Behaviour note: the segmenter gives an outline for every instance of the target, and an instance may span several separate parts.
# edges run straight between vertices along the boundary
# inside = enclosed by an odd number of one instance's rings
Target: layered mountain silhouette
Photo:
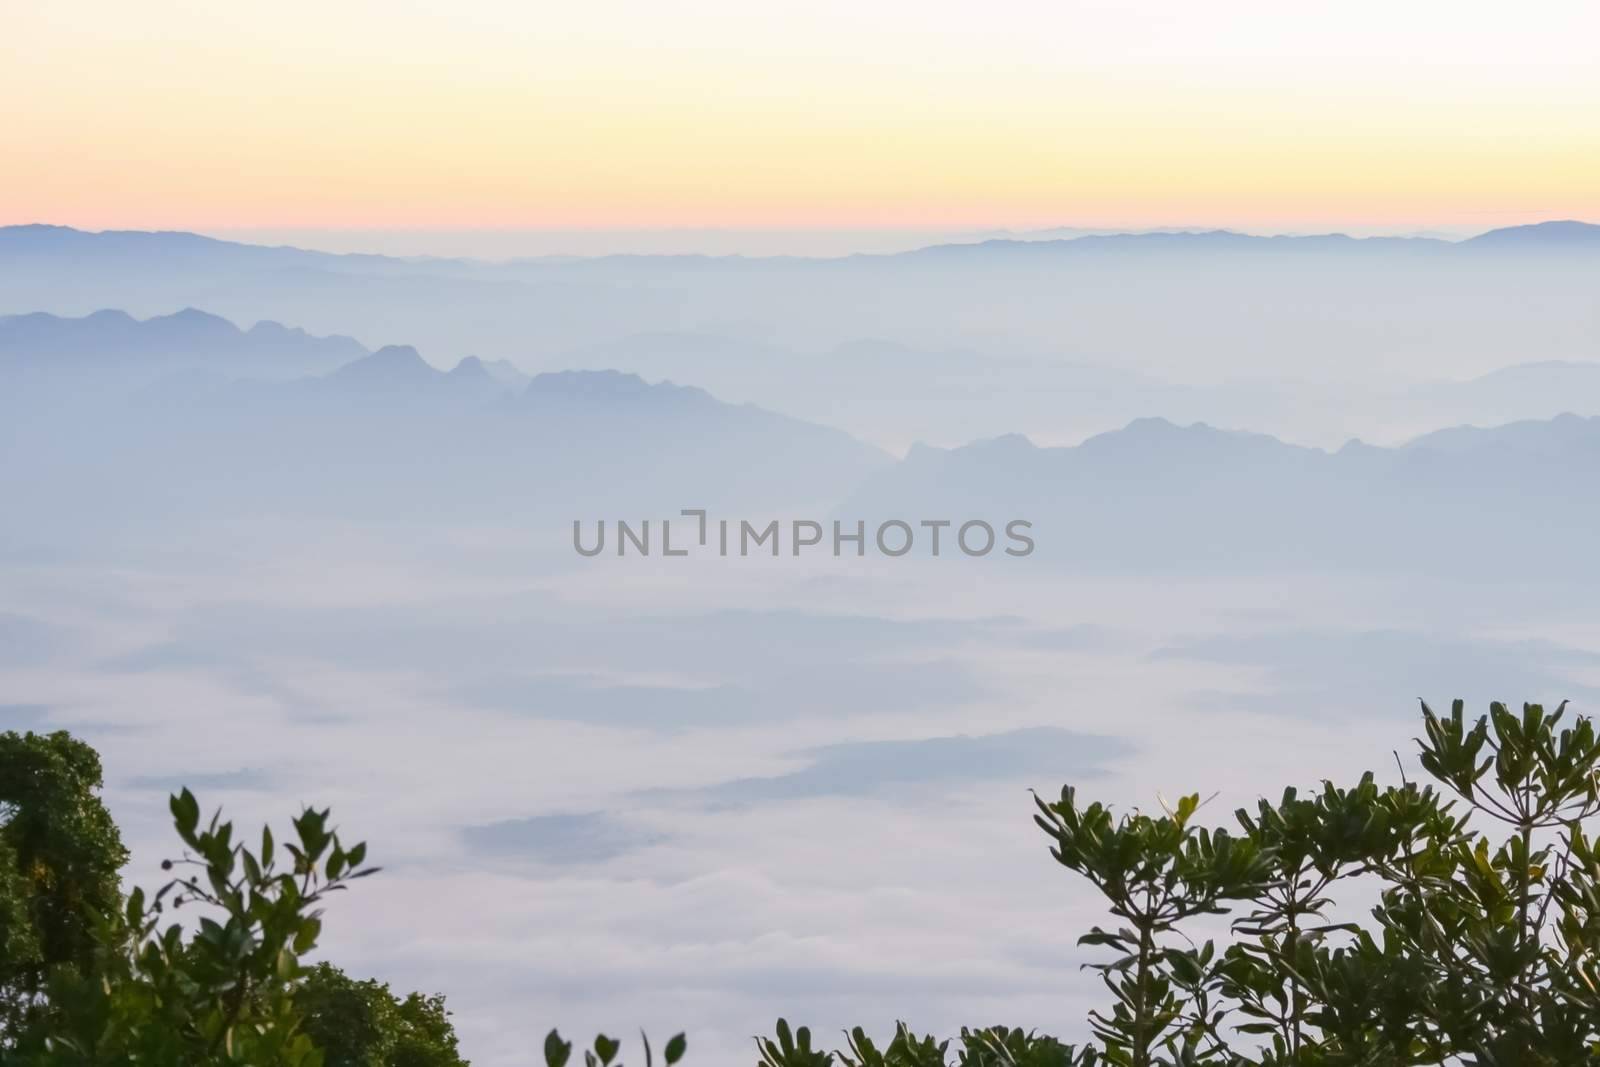
[[[1600,503],[1584,488],[1600,465],[1600,418],[1565,415],[1549,420],[1435,432],[1392,449],[1353,442],[1334,452],[1293,446],[1267,436],[1145,418],[1070,448],[1039,448],[1017,435],[952,449],[916,448],[903,462],[869,480],[839,507],[839,513],[881,519],[912,515],[948,519],[981,518],[997,526],[1017,517],[1034,523],[1040,559],[1069,569],[1238,574],[1322,570],[1471,573],[1490,578],[1600,573],[1600,559],[1591,548],[1600,525]]]
[[[484,523],[529,522],[547,534],[571,521],[672,516],[684,508],[721,509],[731,518],[810,517],[1034,523],[1042,565],[1160,572],[1259,572],[1272,569],[1478,570],[1490,577],[1600,570],[1590,546],[1600,509],[1585,488],[1600,465],[1600,418],[1570,415],[1426,433],[1397,448],[1354,443],[1328,450],[1293,445],[1268,435],[1146,417],[1067,448],[1040,447],[1014,433],[955,448],[914,447],[900,462],[843,432],[689,386],[611,369],[577,369],[531,375],[471,356],[442,371],[409,345],[368,350],[346,337],[317,337],[269,322],[243,331],[213,314],[187,311],[143,321],[112,311],[74,319],[29,314],[0,321],[0,492],[40,537],[100,524],[282,515]],[[1430,404],[1499,407],[1577,400],[1600,387],[1600,364],[1547,360],[1421,391]],[[920,354],[890,343],[842,346],[824,361],[835,387],[848,389],[848,367],[889,378]],[[932,358],[949,377],[978,371],[979,356],[953,349]]]
[[[880,339],[861,339],[810,352],[702,333],[658,333],[632,336],[563,355],[572,367],[614,367],[649,377],[694,381],[721,397],[757,404],[844,429],[899,450],[920,439],[947,446],[1017,431],[1044,441],[1078,440],[1152,414],[1175,422],[1250,427],[1305,443],[1333,447],[1356,435],[1395,443],[1444,426],[1550,418],[1562,413],[1600,414],[1600,360],[1549,360],[1521,363],[1466,378],[1405,383],[1374,380],[1346,384],[1285,379],[1234,379],[1208,384],[1177,384],[1146,374],[1038,352],[1001,353],[954,346],[918,347]]]
[[[125,364],[180,369],[119,378],[115,389],[91,373],[42,383],[25,370],[48,356],[0,361],[0,410],[7,428],[0,440],[0,493],[50,531],[85,521],[301,515],[487,522],[539,520],[543,534],[556,530],[555,521],[658,518],[692,507],[763,510],[789,506],[818,512],[891,458],[847,435],[749,405],[727,404],[700,390],[611,371],[572,371],[524,377],[468,356],[447,372],[433,367],[411,346],[386,346],[322,374],[283,381],[236,378],[214,371],[228,359],[177,361],[160,348],[123,352]],[[212,321],[207,327],[224,344],[239,334]]]
[[[1323,443],[1387,426],[1389,441],[1453,423],[1488,425],[1561,413],[1600,414],[1600,361],[1548,360],[1519,364],[1467,379],[1397,387],[1237,381],[1211,386],[1176,386],[1145,375],[1032,353],[1007,355],[951,346],[921,348],[881,339],[857,339],[814,353],[702,332],[637,334],[558,356],[571,369],[623,370],[649,380],[695,381],[720,398],[781,411],[901,448],[918,438],[950,445],[1011,431],[1074,439],[1117,426],[1145,413],[1175,421],[1254,426]],[[37,313],[0,317],[0,370],[12,379],[88,392],[123,388],[180,372],[230,379],[276,381],[333,374],[335,382],[406,375],[403,366],[385,372],[357,361],[373,353],[351,337],[316,335],[268,320],[243,330],[220,316],[191,308],[139,321],[120,310],[101,310],[79,318]],[[509,361],[468,356],[451,373],[461,396],[524,388],[531,377]],[[414,386],[430,382],[429,367],[412,348],[409,375]]]
[[[121,262],[136,268],[156,270],[178,266],[221,267],[254,270],[316,269],[353,269],[374,272],[414,270],[417,260],[369,254],[334,254],[283,246],[264,246],[218,239],[182,231],[87,231],[60,225],[30,224],[0,227],[0,262],[22,261],[40,264],[54,262],[76,268],[91,268],[97,263]],[[454,261],[430,260],[440,270]]]
[[[180,233],[87,232],[42,226],[0,228],[0,314],[39,311],[76,316],[111,305],[142,318],[196,305],[236,322],[290,321],[313,332],[415,344],[424,352],[468,352],[538,370],[566,369],[565,354],[634,336],[694,333],[786,350],[822,351],[871,337],[925,351],[967,348],[1001,360],[1045,352],[1072,362],[1121,367],[1178,381],[1194,380],[1194,367],[1229,376],[1301,374],[1313,381],[1346,380],[1409,360],[1413,377],[1464,378],[1517,360],[1593,358],[1592,271],[1573,269],[1573,259],[1595,256],[1600,228],[1577,221],[1495,230],[1471,241],[1333,236],[1262,237],[1219,231],[1084,235],[1062,240],[1003,240],[938,246],[914,252],[830,258],[666,256],[553,257],[503,262],[333,254],[249,245]],[[695,380],[686,365],[660,371],[677,380]]]
[[[588,258],[565,256],[531,257],[497,263],[445,257],[403,257],[357,253],[327,253],[285,246],[265,246],[218,239],[181,231],[88,231],[60,225],[31,224],[0,226],[0,261],[61,259],[81,266],[86,259],[124,259],[149,266],[178,262],[216,262],[225,258],[238,265],[269,269],[297,267],[383,272],[494,272],[498,266],[508,273],[534,266],[579,266],[607,261],[642,263],[660,261],[684,264],[718,260],[794,262],[793,256],[766,257],[623,254]],[[1600,225],[1574,220],[1553,221],[1499,228],[1457,241],[1434,237],[1353,237],[1340,233],[1261,236],[1220,229],[1167,228],[1132,232],[1067,227],[1010,235],[1002,231],[973,241],[936,245],[915,251],[846,257],[852,259],[913,258],[945,250],[953,253],[1013,244],[1030,246],[1035,253],[1072,247],[1078,250],[1115,248],[1142,249],[1185,246],[1246,247],[1313,250],[1330,247],[1390,247],[1482,249],[1509,245],[1600,246]]]
[[[1339,233],[1304,235],[1255,235],[1226,230],[1168,230],[1127,233],[1088,232],[1051,239],[998,237],[972,243],[939,245],[897,255],[908,258],[951,257],[1006,254],[1035,257],[1108,254],[1323,253],[1347,254],[1402,253],[1429,255],[1472,256],[1507,249],[1600,252],[1600,226],[1570,219],[1497,229],[1460,241],[1418,236],[1354,237]]]
[[[139,320],[120,310],[102,310],[77,318],[34,313],[0,317],[0,366],[10,373],[25,372],[35,376],[92,377],[122,381],[148,381],[173,371],[202,370],[224,376],[283,380],[329,371],[368,352],[355,340],[342,336],[319,337],[272,321],[260,321],[245,331],[219,316],[189,307],[176,313]]]

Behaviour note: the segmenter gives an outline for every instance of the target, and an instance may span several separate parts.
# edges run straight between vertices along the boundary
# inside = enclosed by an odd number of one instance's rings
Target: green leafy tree
[[[63,732],[40,734],[0,733],[0,1049],[16,1043],[42,1010],[40,997],[50,973],[58,968],[81,971],[90,965],[95,954],[94,917],[117,911],[120,901],[118,871],[128,858],[115,825],[98,794],[103,782],[99,757],[91,747]]]
[[[1380,789],[1370,772],[1351,790],[1325,783],[1319,792],[1304,798],[1291,786],[1276,805],[1262,799],[1255,813],[1241,809],[1236,817],[1248,836],[1272,861],[1271,875],[1251,900],[1251,911],[1232,926],[1241,939],[1230,947],[1219,970],[1221,995],[1244,1017],[1234,1023],[1239,1034],[1266,1035],[1270,1045],[1261,1052],[1263,1064],[1311,1062],[1334,1047],[1363,1049],[1362,1056],[1406,1056],[1411,1044],[1410,1034],[1373,1035],[1368,1022],[1380,1008],[1375,999],[1402,973],[1374,944],[1362,946],[1363,929],[1356,923],[1331,920],[1336,885],[1371,874],[1383,857],[1397,854],[1404,844],[1428,833],[1454,834],[1460,830],[1431,790],[1414,788]],[[1330,955],[1326,950],[1339,939],[1353,937],[1359,952]]]
[[[1081,804],[1070,785],[1054,803],[1037,800],[1036,823],[1049,835],[1055,860],[1096,887],[1118,924],[1089,931],[1080,943],[1111,952],[1110,961],[1095,963],[1112,1002],[1088,1018],[1095,1043],[1078,1048],[1030,1031],[995,1027],[961,1031],[954,1067],[1199,1067],[1205,1063],[1241,1067],[1565,1067],[1600,1065],[1600,846],[1585,825],[1600,814],[1600,742],[1590,721],[1527,703],[1519,716],[1498,702],[1474,722],[1458,700],[1445,718],[1424,704],[1419,762],[1435,783],[1381,787],[1370,773],[1348,789],[1329,783],[1303,797],[1295,788],[1236,815],[1239,832],[1197,826],[1198,795],[1187,796],[1161,815],[1117,815],[1100,803]],[[772,1038],[756,1038],[762,1067],[950,1067],[950,1043],[913,1035],[902,1023],[882,1049],[858,1026],[839,1050],[816,1047],[810,1031],[779,1020]],[[1192,936],[1202,924],[1215,931],[1229,912],[1224,945]],[[1351,912],[1338,901],[1357,890],[1378,905]]]
[[[1112,949],[1116,959],[1098,966],[1113,997],[1111,1010],[1090,1016],[1101,1056],[1115,1064],[1360,1065],[1471,1065],[1513,1067],[1600,1064],[1600,852],[1584,824],[1600,813],[1600,744],[1590,721],[1527,703],[1519,716],[1498,702],[1474,722],[1458,700],[1445,718],[1423,705],[1424,736],[1418,740],[1420,763],[1437,784],[1378,787],[1370,774],[1349,790],[1328,784],[1306,798],[1293,790],[1238,815],[1242,839],[1192,828],[1196,797],[1186,798],[1163,819],[1134,814],[1116,820],[1099,804],[1080,808],[1070,787],[1038,817],[1058,861],[1094,883],[1126,927],[1091,931],[1082,943]],[[1219,955],[1211,942],[1193,948],[1180,926],[1228,905],[1245,909],[1232,925],[1234,940]],[[1359,881],[1375,889],[1380,902],[1366,914],[1339,914],[1338,894]]]
[[[375,871],[364,864],[366,845],[344,846],[328,824],[329,812],[308,809],[293,821],[294,837],[279,847],[269,827],[262,831],[258,848],[250,848],[235,839],[233,825],[214,816],[203,826],[198,800],[186,789],[170,803],[177,832],[187,848],[183,856],[162,866],[179,873],[151,898],[135,888],[122,909],[98,917],[93,980],[64,981],[52,989],[49,1025],[30,1053],[31,1062],[55,1065],[149,1064],[320,1067],[324,1058],[303,1028],[295,994],[302,976],[301,958],[314,949],[321,931],[321,906],[328,895]],[[193,914],[190,936],[165,913],[186,908]]]
[[[1020,1029],[998,1026],[961,1030],[953,1062],[950,1053],[950,1041],[939,1042],[931,1035],[916,1036],[904,1022],[897,1022],[894,1036],[881,1050],[859,1025],[846,1033],[846,1047],[831,1051],[814,1046],[810,1028],[791,1029],[786,1019],[777,1020],[774,1037],[757,1037],[758,1067],[827,1067],[836,1060],[844,1067],[1058,1067],[1091,1067],[1108,1062],[1092,1049],[1064,1044],[1054,1037]]]
[[[786,1019],[780,1018],[776,1024],[776,1039],[757,1036],[756,1043],[760,1058],[758,1067],[829,1067],[834,1058],[833,1053],[813,1046],[810,1028],[802,1025],[797,1031],[792,1030]]]
[[[904,1022],[897,1022],[895,1035],[881,1052],[861,1027],[855,1027],[847,1035],[849,1049],[838,1054],[843,1067],[945,1067],[949,1042],[937,1042],[931,1034],[919,1037],[912,1033]]]
[[[1054,804],[1036,798],[1036,822],[1052,839],[1052,856],[1062,865],[1086,878],[1106,897],[1112,914],[1126,924],[1112,931],[1095,926],[1079,943],[1112,949],[1117,958],[1111,963],[1094,965],[1113,998],[1110,1012],[1091,1013],[1091,1025],[1109,1063],[1148,1067],[1168,1055],[1188,1061],[1223,1053],[1227,1046],[1212,1003],[1215,950],[1210,941],[1195,949],[1180,928],[1194,917],[1224,913],[1226,901],[1246,899],[1262,891],[1271,876],[1271,858],[1255,841],[1193,826],[1192,819],[1200,804],[1198,795],[1184,796],[1173,810],[1158,817],[1137,813],[1117,818],[1099,802],[1080,808],[1074,788],[1067,786]]]
[[[1103,1061],[1093,1049],[1064,1044],[1054,1037],[1003,1025],[972,1030],[963,1027],[960,1033],[961,1048],[956,1067],[1093,1067]]]
[[[1418,1026],[1427,1048],[1479,1063],[1556,1065],[1600,1062],[1600,1015],[1594,1011],[1594,976],[1600,927],[1600,887],[1594,845],[1583,824],[1600,813],[1600,742],[1589,719],[1579,718],[1564,729],[1565,703],[1550,713],[1539,704],[1525,704],[1520,717],[1498,702],[1470,726],[1460,700],[1443,719],[1424,704],[1425,737],[1419,740],[1422,766],[1466,808],[1463,819],[1440,821],[1375,864],[1388,884],[1375,915],[1385,936],[1427,982],[1427,1013]]]
[[[329,963],[320,963],[306,972],[294,994],[294,1004],[301,1014],[301,1028],[323,1054],[324,1067],[465,1067],[443,997],[412,993],[403,998],[395,997],[386,983],[351,978]]]

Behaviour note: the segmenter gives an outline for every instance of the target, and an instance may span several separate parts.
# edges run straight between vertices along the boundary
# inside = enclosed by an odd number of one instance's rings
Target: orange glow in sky
[[[1534,5],[1353,1],[1293,5],[1243,0],[1201,4],[1055,0],[1049,3],[464,3],[441,5],[292,0],[266,5],[90,0],[70,5],[8,4],[0,108],[0,223],[56,222],[92,228],[345,227],[903,227],[1215,224],[1265,228],[1355,225],[1502,225],[1558,216],[1600,220],[1600,6],[1588,1]]]

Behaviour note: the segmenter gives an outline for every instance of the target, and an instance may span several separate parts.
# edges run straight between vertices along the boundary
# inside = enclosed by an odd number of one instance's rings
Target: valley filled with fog
[[[1600,679],[1595,482],[1600,460],[1600,227],[1550,223],[1461,241],[1172,233],[976,243],[832,258],[633,256],[485,261],[331,255],[169,234],[92,234],[50,227],[0,228],[0,729],[71,729],[103,754],[109,803],[135,853],[129,877],[155,883],[171,842],[164,797],[184,784],[246,824],[324,803],[385,871],[333,905],[326,950],[352,972],[447,995],[473,1062],[515,1064],[548,1027],[688,1029],[701,1063],[735,1064],[780,1011],[828,1035],[859,1021],[902,1019],[946,1035],[962,1023],[1005,1022],[1076,1036],[1099,987],[1075,941],[1101,904],[1051,862],[1028,795],[1065,784],[1128,808],[1198,790],[1217,824],[1257,796],[1410,761],[1417,701],[1570,700],[1590,714]],[[1029,522],[1028,555],[877,551],[872,532],[886,521]],[[692,541],[686,509],[784,530],[779,551],[661,553],[661,522]],[[653,552],[578,554],[572,523],[652,522]],[[866,530],[864,551],[791,550],[794,520]]]

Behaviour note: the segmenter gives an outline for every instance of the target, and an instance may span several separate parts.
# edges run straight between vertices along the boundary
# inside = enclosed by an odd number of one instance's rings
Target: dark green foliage
[[[1074,788],[1066,787],[1055,804],[1037,800],[1036,823],[1053,839],[1052,854],[1059,863],[1088,879],[1108,899],[1111,914],[1127,924],[1111,931],[1095,927],[1079,943],[1112,949],[1117,959],[1096,966],[1113,998],[1110,1012],[1090,1015],[1093,1031],[1110,1063],[1150,1064],[1163,1055],[1188,1059],[1225,1046],[1212,1001],[1215,952],[1211,942],[1195,949],[1178,928],[1192,917],[1224,912],[1224,902],[1249,898],[1264,889],[1272,877],[1271,855],[1254,841],[1194,827],[1190,821],[1200,805],[1198,795],[1182,797],[1176,808],[1160,817],[1137,814],[1116,818],[1098,802],[1080,809]]]
[[[1082,942],[1111,949],[1117,958],[1100,966],[1114,1000],[1110,1012],[1093,1014],[1091,1024],[1107,1060],[1133,1067],[1172,1063],[1336,1065],[1470,1064],[1527,1067],[1600,1063],[1600,857],[1582,823],[1600,813],[1600,744],[1588,719],[1563,728],[1564,710],[1525,705],[1519,717],[1500,704],[1471,724],[1458,701],[1445,719],[1424,705],[1420,763],[1445,789],[1405,784],[1380,789],[1370,774],[1348,791],[1328,784],[1309,798],[1287,789],[1278,803],[1238,812],[1241,840],[1189,829],[1195,797],[1162,819],[1136,815],[1115,820],[1097,804],[1080,810],[1070,788],[1039,817],[1059,862],[1090,879],[1127,926],[1113,933],[1095,929]],[[1219,953],[1210,942],[1193,948],[1180,925],[1225,906],[1244,911],[1231,925],[1235,940]],[[1377,892],[1380,903],[1366,915],[1336,916],[1335,888],[1356,878]]]
[[[93,981],[61,981],[50,990],[54,1011],[29,1051],[33,1063],[72,1065],[122,1063],[283,1065],[287,1067],[319,1067],[324,1059],[302,1027],[294,995],[302,975],[299,959],[315,948],[321,929],[321,904],[328,895],[369,874],[363,843],[346,848],[328,824],[328,812],[308,809],[293,821],[294,837],[279,846],[268,828],[254,850],[235,840],[233,825],[214,816],[202,826],[200,804],[187,789],[169,803],[177,832],[187,849],[182,858],[162,865],[181,872],[150,898],[135,888],[121,910],[97,917]],[[167,910],[194,910],[189,936],[178,923],[163,924]]]
[[[917,1036],[902,1022],[898,1022],[892,1040],[881,1050],[860,1026],[846,1033],[846,1048],[832,1051],[813,1047],[809,1027],[791,1031],[786,1019],[777,1020],[774,1038],[756,1037],[760,1057],[757,1067],[828,1067],[837,1060],[841,1067],[1091,1067],[1106,1062],[1092,1050],[1063,1044],[1053,1037],[1002,1026],[960,1030],[958,1051],[952,1061],[949,1041],[938,1042],[932,1035]]]
[[[829,1067],[833,1059],[832,1053],[812,1047],[812,1037],[810,1029],[804,1026],[793,1032],[785,1019],[781,1018],[776,1023],[776,1041],[758,1036],[756,1040],[760,1067]]]
[[[931,1035],[917,1038],[903,1022],[897,1022],[895,1036],[881,1053],[861,1027],[856,1027],[848,1033],[848,1050],[839,1052],[838,1056],[844,1067],[941,1067],[945,1064],[948,1041],[937,1043]]]
[[[402,999],[395,996],[387,985],[373,980],[354,980],[332,965],[324,962],[306,971],[294,995],[294,1005],[301,1015],[301,1029],[322,1052],[324,1067],[465,1067],[443,998],[412,993]]]
[[[600,1033],[594,1040],[593,1047],[584,1052],[585,1067],[624,1067],[616,1058],[621,1048],[620,1042]],[[562,1039],[557,1030],[551,1030],[546,1036],[543,1049],[546,1067],[566,1067],[571,1057],[572,1043]],[[671,1038],[664,1047],[663,1053],[666,1064],[671,1067],[679,1062],[685,1054],[687,1046],[685,1035],[681,1033]],[[641,1033],[644,1059],[644,1067],[653,1067],[654,1054],[647,1036]]]
[[[957,1067],[1092,1067],[1104,1061],[1091,1049],[1065,1045],[1053,1037],[1002,1025],[976,1030],[962,1029],[960,1033],[961,1048]]]
[[[127,858],[115,826],[97,796],[102,771],[95,751],[64,733],[41,735],[0,734],[0,1063],[49,1065],[133,1064],[372,1065],[387,1067],[455,1067],[463,1064],[442,998],[413,994],[399,1000],[381,983],[352,981],[328,964],[305,971],[300,963],[321,935],[321,902],[376,869],[365,866],[366,845],[343,846],[325,811],[307,810],[292,822],[293,836],[280,845],[267,827],[253,849],[234,839],[234,826],[214,816],[202,827],[200,803],[186,789],[170,799],[171,814],[185,853],[162,867],[177,874],[150,899],[139,888],[122,898],[117,871]],[[166,920],[186,917],[188,929]]]
[[[1038,800],[1036,821],[1050,838],[1053,858],[1100,891],[1116,924],[1091,930],[1079,942],[1110,954],[1097,968],[1111,999],[1107,1009],[1090,1014],[1093,1047],[1075,1048],[1046,1037],[1000,1027],[961,1031],[956,1067],[1143,1067],[1214,1064],[1269,1067],[1403,1067],[1410,1065],[1541,1067],[1600,1064],[1600,846],[1585,823],[1600,814],[1600,742],[1590,721],[1530,704],[1518,716],[1499,703],[1474,722],[1457,701],[1446,718],[1424,705],[1420,763],[1438,785],[1380,787],[1370,773],[1349,789],[1328,783],[1304,797],[1294,789],[1235,814],[1240,834],[1196,827],[1199,797],[1189,795],[1160,815],[1115,815],[1100,803],[1081,804],[1070,786],[1053,803]],[[837,1054],[812,1048],[805,1028],[793,1035],[780,1019],[776,1039],[757,1040],[764,1067],[922,1067],[949,1065],[947,1046],[913,1037],[902,1024],[882,1051],[857,1027]],[[1224,945],[1190,936],[1201,923],[1216,931],[1222,914],[1233,914]],[[1338,898],[1357,891],[1378,905],[1340,914]]]
[[[0,733],[0,1050],[17,1040],[19,1033],[34,1023],[41,1007],[37,999],[52,970],[82,971],[90,965],[95,951],[94,917],[117,911],[120,901],[118,870],[128,858],[118,831],[97,793],[103,783],[99,757],[91,747],[63,732],[46,735]]]

